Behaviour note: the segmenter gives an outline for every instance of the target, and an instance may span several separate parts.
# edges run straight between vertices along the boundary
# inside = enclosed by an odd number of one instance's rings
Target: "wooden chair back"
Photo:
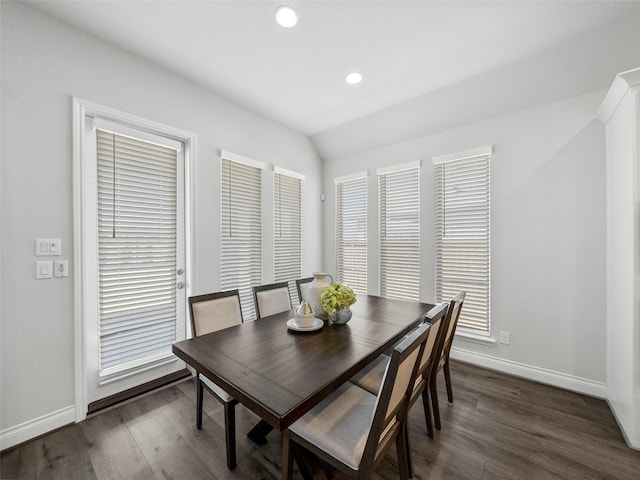
[[[195,337],[240,324],[243,320],[239,292],[236,288],[232,290],[200,295],[189,297],[188,302],[193,335]]]
[[[424,379],[429,377],[431,370],[440,350],[436,347],[440,336],[444,330],[443,325],[449,306],[446,302],[442,302],[430,310],[425,316],[425,322],[429,323],[432,327],[427,338],[423,355],[422,355],[414,389],[415,394],[420,382],[424,383]],[[421,389],[424,389],[424,384]]]
[[[296,285],[298,296],[299,302],[301,303],[305,297],[306,290],[307,284],[313,281],[314,277],[308,277],[304,278],[298,279],[296,281]]]
[[[415,330],[409,334],[394,348],[382,382],[370,431],[363,454],[360,469],[362,475],[365,479],[372,473],[386,450],[396,439],[399,434],[405,435],[402,430],[407,410],[411,388],[415,380],[420,362],[431,327],[429,323],[423,323]]]
[[[441,348],[440,360],[439,363],[442,364],[449,356],[461,310],[467,292],[461,291],[451,300],[447,314],[446,325],[446,329]]]
[[[253,287],[253,294],[256,313],[258,319],[264,317],[292,309],[291,301],[288,282],[280,282],[271,284]]]

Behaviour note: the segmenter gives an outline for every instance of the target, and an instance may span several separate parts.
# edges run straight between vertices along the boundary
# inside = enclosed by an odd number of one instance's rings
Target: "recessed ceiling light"
[[[348,74],[346,78],[346,82],[353,85],[356,84],[360,83],[362,80],[362,76],[360,73],[356,72],[351,72],[353,73]]]
[[[276,8],[275,13],[275,17],[278,24],[286,28],[293,27],[297,23],[298,19],[297,13],[292,7],[285,5],[281,5]]]

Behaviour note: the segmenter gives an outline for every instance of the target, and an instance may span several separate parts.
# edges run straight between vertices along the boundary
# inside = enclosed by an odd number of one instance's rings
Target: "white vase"
[[[327,315],[325,311],[322,307],[320,298],[322,291],[333,283],[333,279],[330,274],[322,272],[313,273],[314,279],[309,284],[307,288],[307,300],[310,304],[316,317],[326,319]]]

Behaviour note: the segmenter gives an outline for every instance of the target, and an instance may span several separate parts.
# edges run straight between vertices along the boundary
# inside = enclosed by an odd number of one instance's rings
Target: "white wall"
[[[596,395],[605,396],[605,233],[604,128],[595,117],[605,92],[596,92],[502,116],[325,162],[324,192],[327,196],[324,213],[325,264],[330,270],[335,263],[333,178],[365,170],[369,171],[369,285],[371,293],[377,291],[377,190],[375,168],[422,160],[421,232],[423,245],[421,267],[421,300],[434,302],[434,203],[432,157],[490,145],[495,146],[491,161],[491,223],[492,259],[491,334],[496,338],[499,331],[510,331],[510,345],[488,345],[458,338],[455,344],[457,357],[494,368]]]
[[[74,404],[73,277],[35,281],[34,276],[34,238],[62,238],[63,258],[70,260],[69,271],[73,273],[72,161],[72,96],[77,97],[197,134],[195,240],[197,253],[195,279],[197,293],[219,288],[219,150],[223,149],[306,174],[304,197],[304,249],[303,274],[321,268],[320,221],[321,166],[314,149],[307,138],[210,92],[199,86],[75,29],[70,28],[21,4],[1,2],[1,57],[2,61],[1,206],[2,210],[1,265],[0,438],[5,449],[7,439],[18,439],[23,433],[38,434],[75,419],[68,415]],[[271,205],[266,204],[264,213],[271,219]]]
[[[475,76],[350,122],[313,135],[312,140],[322,159],[342,158],[367,150],[379,149],[392,145],[499,116],[550,103],[574,96],[608,88],[617,73],[637,67],[640,63],[640,16],[634,16],[600,30],[572,39],[531,56]]]

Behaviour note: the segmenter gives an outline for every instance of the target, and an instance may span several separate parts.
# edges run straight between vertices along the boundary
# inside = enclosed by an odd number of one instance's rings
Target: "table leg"
[[[282,469],[281,480],[291,480],[292,476],[293,464],[293,452],[290,452],[289,429],[284,429],[282,436]]]
[[[250,439],[258,445],[265,445],[267,442],[266,435],[273,430],[273,427],[263,420],[261,420],[246,434]]]

